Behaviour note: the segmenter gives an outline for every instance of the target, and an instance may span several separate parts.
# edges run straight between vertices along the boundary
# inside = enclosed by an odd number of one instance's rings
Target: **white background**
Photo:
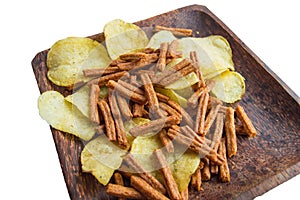
[[[299,71],[299,56],[300,39],[299,22],[300,16],[297,1],[260,1],[256,0],[246,1],[216,1],[212,0],[206,1],[162,1],[129,1],[115,1],[111,0],[103,1],[67,1],[59,0],[47,1],[29,0],[25,1],[12,0],[0,2],[0,48],[1,52],[0,81],[1,128],[0,151],[1,155],[0,172],[0,199],[70,199],[65,185],[54,143],[48,125],[39,117],[37,107],[37,100],[39,93],[30,62],[37,52],[47,49],[57,40],[70,36],[86,36],[101,32],[104,24],[110,20],[117,18],[130,22],[134,22],[181,7],[193,4],[204,4],[216,15],[285,82],[300,96]],[[300,175],[261,196],[257,199],[274,199],[280,198],[299,199],[300,193]]]

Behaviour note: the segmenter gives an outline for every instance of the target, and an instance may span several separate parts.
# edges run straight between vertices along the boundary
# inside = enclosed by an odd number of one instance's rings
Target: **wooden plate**
[[[208,182],[203,183],[204,191],[199,193],[193,190],[189,192],[190,199],[251,199],[267,191],[300,173],[300,123],[299,119],[300,113],[299,99],[255,54],[219,19],[204,6],[193,5],[182,8],[135,23],[142,27],[150,27],[156,24],[166,26],[188,28],[194,29],[195,37],[201,37],[216,34],[224,36],[229,42],[232,48],[236,71],[240,72],[246,78],[246,93],[240,103],[248,113],[258,131],[258,136],[253,139],[238,137],[238,155],[230,159],[231,177],[231,183],[220,183],[215,176]],[[56,146],[64,176],[71,199],[109,199],[105,192],[104,187],[100,185],[92,175],[82,172],[80,168],[80,155],[83,145],[81,141],[75,137],[51,128],[52,133]],[[48,49],[37,54],[31,63],[41,93],[48,90],[56,90],[66,95],[70,93],[67,89],[53,85],[47,78],[46,58]],[[101,42],[104,38],[102,33],[90,37]]]

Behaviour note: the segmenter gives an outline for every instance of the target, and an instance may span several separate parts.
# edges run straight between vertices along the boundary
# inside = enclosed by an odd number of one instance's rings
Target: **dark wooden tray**
[[[215,176],[211,181],[203,183],[204,191],[199,193],[195,191],[191,190],[189,194],[191,199],[251,199],[286,181],[292,177],[300,173],[300,123],[299,119],[300,113],[299,98],[229,29],[226,25],[204,6],[191,5],[141,21],[135,23],[142,27],[148,27],[157,24],[167,26],[189,28],[199,32],[196,37],[207,36],[213,34],[218,34],[224,36],[229,42],[233,51],[233,58],[235,65],[236,71],[240,72],[246,79],[246,93],[240,103],[248,113],[254,124],[258,130],[258,137],[251,139],[240,137],[238,139],[238,154],[230,161],[231,173],[232,178],[230,183],[220,183]],[[82,142],[75,137],[51,128],[52,133],[56,146],[64,176],[71,199],[109,199],[105,192],[104,187],[100,185],[92,175],[83,173],[80,168],[80,153],[83,147]],[[31,63],[41,93],[48,90],[56,90],[66,95],[70,93],[67,89],[53,85],[46,77],[47,72],[46,59],[48,49],[37,54]],[[101,42],[104,38],[102,33],[90,37]]]

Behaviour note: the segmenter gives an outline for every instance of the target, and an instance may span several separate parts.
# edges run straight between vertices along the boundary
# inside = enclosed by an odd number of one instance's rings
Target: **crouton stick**
[[[167,152],[170,153],[174,152],[174,146],[171,139],[167,136],[167,133],[165,129],[162,129],[159,133],[159,137],[161,142],[166,149]]]
[[[223,182],[229,182],[230,180],[230,174],[227,160],[226,155],[226,148],[225,141],[224,137],[221,141],[218,151],[219,154],[222,155],[225,161],[219,168],[219,179]]]
[[[123,120],[128,120],[132,118],[133,116],[130,109],[129,104],[129,103],[124,97],[120,95],[116,95],[117,100],[120,112],[121,112],[122,116],[125,119]]]
[[[201,179],[204,181],[209,181],[211,177],[210,168],[210,163],[208,158],[203,158],[202,161],[203,159],[204,166],[202,170],[201,171]]]
[[[118,80],[118,83],[129,90],[134,91],[136,93],[143,95],[146,93],[141,89],[133,85],[121,80]]]
[[[98,85],[93,84],[93,85],[90,86],[89,101],[89,108],[90,114],[89,112],[90,120],[93,122],[98,124],[100,123],[100,119],[97,105],[99,96],[100,94],[100,89]]]
[[[202,87],[206,86],[205,85],[205,82],[202,74],[200,68],[200,64],[198,56],[196,51],[191,51],[190,53],[190,57],[192,61],[193,65],[197,70],[196,69],[196,74],[199,79],[199,82],[197,83],[199,88]]]
[[[240,120],[247,131],[248,136],[251,137],[255,137],[257,133],[256,134],[256,130],[247,114],[246,113],[243,107],[239,105],[236,108],[236,113],[239,120],[240,118]]]
[[[226,112],[225,119],[225,131],[226,135],[227,153],[229,158],[235,155],[236,155],[237,149],[237,145],[234,120],[234,109],[230,107],[228,107]]]
[[[128,62],[122,63],[118,63],[117,66],[120,70],[122,70],[126,71],[140,69],[145,67],[152,63],[156,62],[158,58],[158,54],[156,53],[152,53],[150,54],[146,54],[145,53],[146,57],[137,61]]]
[[[146,97],[137,93],[133,91],[129,90],[115,81],[113,80],[109,80],[107,84],[107,88],[108,87],[115,90],[121,95],[127,98],[132,100],[133,101],[141,104],[145,104],[147,101]]]
[[[166,111],[169,115],[173,115],[179,117],[177,118],[181,119],[181,114],[179,113],[173,108],[167,104],[163,102],[159,102],[159,106],[161,109]]]
[[[181,198],[181,196],[179,192],[178,187],[175,181],[169,166],[165,157],[163,153],[160,149],[156,149],[155,151],[154,149],[154,155],[158,163],[160,168],[159,170],[163,176],[163,177],[165,181],[168,193],[171,199],[178,200],[182,199]]]
[[[160,74],[153,77],[152,80],[153,83],[157,83],[159,82],[163,79],[182,69],[191,63],[190,60],[191,59],[184,59],[178,63],[170,68],[169,68],[165,70],[161,73]]]
[[[217,150],[217,148],[221,140],[223,132],[224,120],[224,114],[220,113],[218,113],[216,119],[215,129],[213,135],[212,139],[212,143],[211,147],[215,150]]]
[[[143,84],[144,90],[145,90],[145,94],[147,98],[149,106],[149,112],[150,118],[158,118],[163,117],[160,112],[159,106],[158,99],[157,97],[151,81],[148,74],[141,74],[140,77]]]
[[[150,185],[143,179],[136,176],[131,176],[130,181],[131,186],[133,187],[147,198],[147,199],[152,200],[169,200],[169,198],[168,198],[161,193],[155,189]]]
[[[209,94],[206,92],[202,94],[199,100],[197,111],[195,123],[194,127],[194,131],[198,133],[199,134],[203,133],[204,129],[205,117],[207,109],[208,100],[209,98]]]
[[[166,30],[172,32],[174,35],[179,36],[192,36],[193,31],[192,29],[178,28],[170,27],[166,27],[158,25],[156,25],[154,29],[155,32],[162,31],[162,30]]]
[[[181,107],[177,102],[171,100],[170,99],[167,103],[179,113],[181,114],[183,122],[189,126],[192,127],[194,126],[193,120],[189,114],[190,113],[185,112],[187,111]]]
[[[147,57],[146,53],[141,52],[138,52],[134,53],[126,53],[119,56],[119,59],[126,61],[137,61],[142,59],[146,59],[146,55]]]
[[[165,69],[166,63],[166,59],[167,55],[168,47],[169,46],[167,42],[164,42],[160,44],[160,51],[158,60],[156,65],[156,69],[159,71],[163,71]]]
[[[201,173],[200,166],[198,166],[198,167],[194,173],[191,177],[191,181],[190,183],[192,188],[193,188],[198,191],[202,190],[201,189],[202,180],[201,177]]]
[[[126,148],[128,147],[128,142],[126,136],[124,125],[122,120],[121,115],[116,98],[116,96],[110,88],[109,91],[108,99],[112,114],[115,121],[115,125],[117,138],[118,143],[120,147],[125,149]]]
[[[109,106],[105,100],[100,100],[98,103],[98,105],[101,111],[102,115],[104,119],[106,129],[106,133],[109,140],[112,141],[116,141],[117,137],[116,138],[115,123],[111,114],[111,110],[110,110]]]
[[[181,198],[183,200],[189,200],[189,192],[188,194],[189,190],[188,192],[188,186],[187,188],[180,192]]]
[[[121,71],[119,72],[115,72],[117,73],[110,74],[103,76],[100,77],[92,80],[87,83],[89,84],[98,84],[99,86],[103,86],[110,80],[118,80],[123,77],[129,77],[129,73],[125,71]]]
[[[121,185],[109,183],[106,187],[106,193],[109,195],[118,197],[124,199],[145,199],[145,197],[139,192],[135,189],[130,187],[126,187]]]
[[[156,92],[156,95],[159,101],[164,102],[165,102],[165,103],[169,101],[170,98],[167,96],[160,93]]]
[[[173,40],[170,44],[168,49],[167,56],[167,57],[176,58],[180,57],[182,56],[182,52],[178,52],[177,49],[179,43],[178,40]]]
[[[158,84],[163,85],[161,86],[166,86],[171,84],[172,83],[173,83],[183,77],[195,71],[195,68],[191,65],[189,65],[183,68],[178,71],[174,72],[174,73],[167,77],[166,77],[158,82]]]
[[[130,168],[136,172],[138,176],[139,176],[149,183],[151,186],[161,193],[164,194],[166,193],[166,190],[164,186],[150,173],[146,171],[145,170],[136,160],[133,156],[133,155],[129,153],[129,155],[128,153],[124,159],[124,160]]]
[[[86,77],[93,77],[102,76],[115,73],[120,71],[118,67],[108,67],[106,68],[97,68],[87,69],[83,69],[83,75]]]
[[[176,125],[176,124],[180,123],[180,119],[179,119],[175,116],[167,116],[169,117],[157,119],[141,125],[135,127],[130,130],[130,134],[135,137],[146,134],[150,132],[156,132],[162,129],[162,128],[169,127],[172,125]]]
[[[196,108],[197,104],[198,106],[198,101],[201,95],[205,92],[206,92],[206,87],[201,87],[197,89],[191,96],[188,100],[187,103],[188,107],[192,108]]]
[[[124,186],[124,183],[123,178],[121,174],[117,172],[115,172],[113,176],[114,178],[115,184],[119,185]],[[123,197],[119,197],[118,200],[124,200],[127,199]]]
[[[208,114],[205,121],[203,133],[201,135],[205,136],[208,132],[210,128],[213,123],[214,122],[219,110],[220,106],[218,103],[216,106],[212,107],[212,108]]]

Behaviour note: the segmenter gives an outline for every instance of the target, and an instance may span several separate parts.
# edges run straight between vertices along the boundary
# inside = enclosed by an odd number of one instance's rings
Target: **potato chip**
[[[85,146],[81,154],[81,159],[82,169],[84,172],[88,172],[92,173],[101,184],[106,185],[109,181],[115,170],[121,166],[122,160],[121,156],[125,155],[127,152],[121,149],[109,141],[106,136],[102,135],[91,141]]]
[[[196,51],[200,61],[200,69],[205,79],[209,79],[219,74],[220,74],[228,69],[234,70],[234,65],[232,59],[232,52],[230,46],[228,42],[224,37],[216,35],[212,35],[214,36],[210,36],[202,38],[197,38],[187,37],[179,39],[178,51],[182,51],[184,57],[189,58],[191,51]]]
[[[74,37],[70,37],[65,39],[57,41],[51,48],[47,56],[48,78],[55,84],[61,86],[71,86],[77,82],[86,81],[91,78],[84,77],[82,71],[83,69],[94,68],[102,68],[107,67],[110,63],[110,59],[104,46],[94,40],[87,38]]]
[[[89,118],[90,114],[89,107],[89,97],[90,89],[88,85],[82,86],[79,90],[72,94],[67,96],[65,99],[66,100],[76,106],[81,113],[88,118]]]
[[[230,71],[226,71],[212,79],[213,80],[215,81],[215,85],[212,89],[211,91],[213,95],[217,97],[219,99],[227,103],[233,103],[241,99],[245,92],[245,86],[244,77],[237,72]]]
[[[174,90],[165,88],[157,87],[155,87],[155,91],[156,91],[163,94],[167,96],[172,100],[176,102],[184,108],[188,107],[187,106],[187,99],[186,99],[175,92]]]
[[[159,49],[160,48],[160,44],[164,42],[166,42],[171,43],[172,41],[178,39],[169,31],[168,31],[162,30],[164,31],[160,31],[156,33],[151,37],[149,42],[147,46],[147,47],[155,49]]]
[[[129,23],[127,23],[119,19],[118,19],[111,21],[106,24],[103,31],[105,36],[105,39],[107,50],[111,59],[115,59],[119,57],[119,55],[131,52],[132,51],[145,48],[149,41],[147,36],[145,32],[139,27],[133,24]]]
[[[154,159],[153,155],[153,151],[162,147],[162,145],[158,136],[158,134],[155,135],[150,137],[139,136],[135,138],[132,144],[131,151],[130,151],[138,162],[143,166],[146,171],[151,172],[158,170],[153,161]]]
[[[56,129],[75,135],[84,140],[89,140],[93,137],[95,133],[95,129],[96,125],[94,124],[87,118],[74,106],[70,102],[66,101],[64,97],[58,92],[54,91],[46,91],[39,97],[38,102],[39,113],[42,118],[47,121],[49,125]]]
[[[190,152],[188,151],[183,154],[180,157],[170,164],[170,168],[172,172],[172,174],[180,192],[184,190],[188,187],[190,180],[191,175],[194,173],[199,165],[200,161],[200,159],[199,155],[193,152]]]

